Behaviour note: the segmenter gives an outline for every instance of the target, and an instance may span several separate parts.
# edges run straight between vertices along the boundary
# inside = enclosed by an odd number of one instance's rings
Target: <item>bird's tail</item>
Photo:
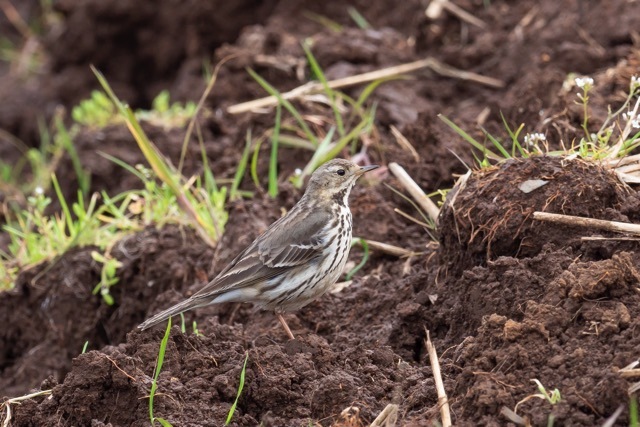
[[[206,304],[202,300],[194,299],[190,298],[167,309],[159,313],[148,319],[139,325],[138,328],[142,330],[145,330],[162,322],[168,319],[173,316],[188,310],[199,307]]]

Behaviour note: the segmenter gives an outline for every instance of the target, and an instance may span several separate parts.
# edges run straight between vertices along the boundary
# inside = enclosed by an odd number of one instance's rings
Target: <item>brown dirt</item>
[[[389,402],[399,404],[399,426],[423,426],[439,419],[437,395],[423,341],[427,327],[438,350],[455,426],[504,425],[509,421],[499,413],[538,391],[532,378],[561,391],[563,400],[554,406],[534,397],[517,408],[534,425],[546,425],[551,413],[557,425],[600,425],[622,405],[617,425],[628,425],[629,384],[616,370],[638,359],[640,344],[640,253],[635,242],[581,242],[586,231],[531,221],[533,210],[639,222],[640,193],[621,185],[606,169],[580,160],[535,157],[475,172],[441,212],[437,250],[423,229],[394,213],[393,208],[414,212],[408,203],[380,183],[364,182],[352,194],[355,234],[425,252],[406,261],[376,253],[347,289],[321,298],[288,319],[298,339],[289,343],[274,315],[241,304],[201,308],[185,315],[187,326],[196,319],[201,336],[172,329],[155,403],[155,414],[179,426],[222,425],[236,395],[242,363],[248,353],[246,383],[232,425],[368,425]],[[60,20],[47,22],[33,1],[19,11],[43,25],[38,40],[45,59],[38,73],[18,73],[3,63],[0,79],[0,127],[32,146],[38,145],[37,117],[49,120],[60,105],[68,109],[98,86],[87,65],[94,64],[105,73],[119,95],[137,107],[146,107],[160,89],[168,88],[176,100],[197,100],[204,88],[203,64],[236,54],[223,68],[207,105],[210,114],[201,120],[203,141],[216,178],[232,177],[249,128],[256,136],[270,128],[274,114],[230,116],[223,111],[230,105],[265,95],[244,70],[250,66],[282,91],[307,81],[300,41],[311,36],[318,61],[331,79],[431,56],[450,65],[504,80],[505,88],[495,89],[425,71],[411,79],[385,83],[375,95],[379,136],[368,149],[369,158],[378,163],[400,162],[427,192],[450,187],[475,159],[461,138],[436,118],[443,113],[481,140],[484,130],[506,138],[500,113],[515,127],[525,122],[525,132],[545,132],[552,149],[569,144],[581,135],[582,110],[575,102],[575,88],[564,84],[569,73],[587,74],[597,81],[590,102],[593,130],[601,125],[609,104],[620,105],[632,74],[640,74],[637,29],[638,2],[479,1],[461,0],[456,3],[487,23],[486,29],[466,24],[449,13],[430,23],[424,16],[422,2],[350,2],[372,24],[369,30],[356,29],[343,2],[264,1],[227,3],[214,1],[168,2],[152,7],[134,1],[55,1]],[[162,330],[139,333],[134,327],[146,317],[192,293],[301,196],[285,179],[312,155],[300,150],[282,149],[279,160],[282,191],[274,201],[246,179],[242,186],[256,197],[230,204],[230,220],[218,247],[210,249],[189,230],[175,226],[147,229],[113,245],[113,254],[124,263],[113,291],[116,304],[110,308],[92,293],[101,269],[90,257],[91,248],[74,249],[54,261],[24,272],[13,290],[0,295],[0,396],[13,397],[38,389],[53,389],[52,397],[40,397],[12,406],[14,426],[149,425],[147,400]],[[95,152],[101,150],[135,164],[143,159],[125,128],[116,126],[100,130],[83,130],[75,140],[80,157],[92,176],[92,188],[114,194],[141,184]],[[163,153],[177,163],[184,131],[150,127],[146,128]],[[419,160],[398,146],[387,128],[395,124],[417,149]],[[76,182],[65,157],[57,169],[66,194],[74,194]],[[186,173],[197,173],[202,166],[196,144],[187,153]],[[309,11],[346,26],[338,34],[309,18]],[[14,162],[21,152],[0,137],[0,157]],[[517,186],[530,179],[547,179],[548,184],[525,195]],[[296,105],[306,113],[332,117],[329,109],[301,102]],[[263,144],[259,165],[260,177],[266,177],[269,144]],[[2,19],[0,30],[18,43],[24,39]],[[357,407],[356,424],[340,414],[349,406]],[[394,178],[382,174],[381,180],[397,187]],[[85,341],[89,341],[89,353],[79,355]],[[361,254],[355,249],[350,258],[357,263]]]

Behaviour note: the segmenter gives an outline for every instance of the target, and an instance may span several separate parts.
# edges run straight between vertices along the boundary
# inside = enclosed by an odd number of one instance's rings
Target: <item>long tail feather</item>
[[[205,305],[202,300],[188,299],[167,309],[155,315],[148,319],[138,326],[138,329],[145,330],[158,324],[168,319],[173,316],[178,314],[200,306]]]

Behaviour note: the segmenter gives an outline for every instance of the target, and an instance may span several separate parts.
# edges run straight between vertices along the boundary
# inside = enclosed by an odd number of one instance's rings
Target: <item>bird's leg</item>
[[[295,338],[285,320],[281,313],[276,313],[278,319],[284,328],[287,334],[291,340],[295,340]]]

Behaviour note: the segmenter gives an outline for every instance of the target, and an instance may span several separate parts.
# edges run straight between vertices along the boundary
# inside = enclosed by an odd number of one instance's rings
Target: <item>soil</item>
[[[178,426],[222,426],[237,395],[243,365],[247,360],[245,382],[231,426],[368,426],[389,403],[398,405],[397,426],[429,426],[440,419],[438,397],[425,345],[426,329],[437,349],[455,426],[508,425],[503,408],[515,409],[533,425],[585,426],[602,424],[621,408],[614,425],[629,425],[629,388],[638,378],[623,378],[618,370],[638,360],[640,343],[640,252],[636,241],[582,241],[597,232],[533,221],[535,210],[630,222],[640,222],[640,194],[597,163],[576,159],[541,156],[508,161],[474,172],[448,194],[433,241],[425,229],[394,212],[395,208],[419,216],[412,206],[385,185],[400,186],[385,170],[356,186],[351,198],[355,234],[421,253],[405,260],[375,252],[348,288],[326,295],[286,319],[297,337],[289,341],[273,313],[256,311],[249,305],[218,305],[185,313],[186,332],[172,328],[154,402],[154,414]],[[198,100],[204,90],[206,68],[234,54],[222,68],[199,125],[210,166],[219,180],[233,177],[248,130],[259,136],[271,128],[275,113],[228,115],[226,107],[266,95],[245,70],[249,66],[283,92],[309,80],[301,40],[313,39],[313,52],[328,78],[337,78],[430,57],[457,68],[504,81],[500,89],[423,70],[409,79],[386,82],[374,94],[377,133],[367,142],[366,159],[382,165],[398,161],[427,193],[451,187],[481,153],[473,153],[462,138],[436,117],[441,113],[482,141],[486,132],[508,141],[502,117],[514,128],[524,122],[526,132],[544,132],[551,150],[572,144],[583,135],[583,112],[569,73],[592,76],[596,86],[590,94],[590,132],[600,128],[610,106],[618,109],[628,91],[631,75],[640,74],[639,3],[621,0],[603,2],[530,0],[516,2],[464,0],[454,2],[485,23],[484,29],[445,11],[436,21],[425,18],[423,2],[349,2],[371,24],[369,29],[357,28],[344,2],[264,1],[260,2],[166,1],[159,5],[117,0],[63,0],[46,12],[36,0],[22,3],[17,12],[36,29],[29,40],[1,15],[0,32],[22,49],[36,44],[39,63],[35,70],[2,61],[0,68],[0,155],[5,162],[16,162],[24,148],[40,145],[38,118],[47,123],[99,87],[88,65],[101,69],[120,97],[144,109],[161,89],[169,89],[174,100]],[[76,248],[51,261],[23,271],[13,289],[0,295],[0,397],[15,397],[39,390],[52,392],[11,405],[11,426],[148,426],[148,399],[163,328],[140,332],[135,327],[152,314],[194,293],[302,195],[286,178],[310,159],[311,152],[283,147],[278,160],[281,191],[275,200],[265,194],[270,145],[263,143],[258,164],[261,189],[248,176],[240,186],[255,196],[229,203],[230,218],[220,242],[212,249],[184,225],[153,226],[112,244],[112,255],[122,262],[110,307],[92,292],[100,277],[100,266],[91,258],[92,247]],[[100,150],[132,164],[145,162],[126,128],[118,124],[102,129],[82,129],[73,139],[82,163],[91,173],[91,189],[116,194],[142,184],[100,155]],[[144,125],[161,151],[177,164],[185,130]],[[78,186],[69,158],[63,156],[56,168],[65,195],[74,195]],[[203,168],[196,137],[186,153],[185,174],[196,174]],[[539,392],[534,380],[562,393],[556,405],[532,396]],[[303,113],[331,119],[330,108],[297,101]],[[416,156],[397,144],[389,126],[396,126],[417,150]],[[524,193],[522,184],[542,179],[543,186]],[[317,19],[325,17],[344,27],[339,33]],[[349,258],[356,264],[363,254],[355,248]],[[357,88],[344,90],[351,96],[360,95]],[[8,133],[25,144],[11,143]]]

